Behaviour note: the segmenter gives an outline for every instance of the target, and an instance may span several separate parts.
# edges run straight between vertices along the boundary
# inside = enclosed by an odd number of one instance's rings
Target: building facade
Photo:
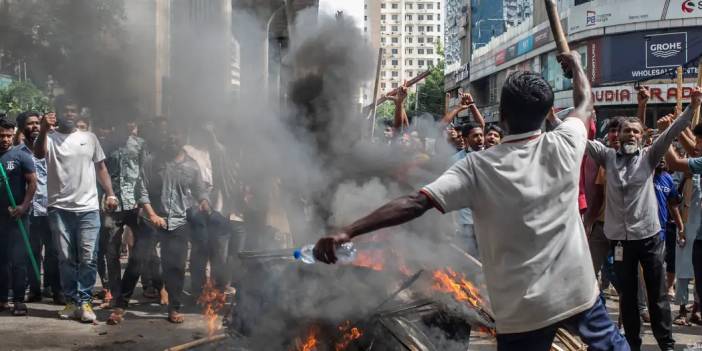
[[[439,54],[439,46],[443,46],[444,30],[444,0],[364,0],[364,30],[371,45],[376,48],[383,49],[381,61],[380,82],[379,88],[381,93],[398,87],[404,82],[427,70],[438,63],[441,58]],[[364,103],[372,102],[372,87],[364,92]]]
[[[572,49],[580,52],[583,64],[593,86],[598,122],[600,127],[611,117],[636,115],[636,99],[635,86],[639,84],[650,86],[652,95],[647,113],[647,124],[655,128],[655,119],[672,111],[676,101],[677,91],[674,82],[676,67],[684,66],[685,85],[682,98],[688,102],[690,90],[697,76],[697,65],[702,53],[702,42],[695,39],[702,35],[702,9],[667,5],[665,1],[649,0],[600,0],[584,1],[566,0],[559,3],[563,23]],[[556,94],[556,108],[564,108],[572,106],[571,81],[563,77],[552,36],[542,2],[534,10],[534,15],[531,19],[495,38],[489,44],[473,51],[470,69],[470,88],[488,121],[498,121],[499,93],[508,74],[517,70],[528,70],[541,73],[553,87]]]

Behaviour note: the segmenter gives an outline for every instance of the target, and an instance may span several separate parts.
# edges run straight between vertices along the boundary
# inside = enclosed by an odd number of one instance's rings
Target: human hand
[[[693,108],[699,108],[702,103],[702,87],[697,86],[699,87],[694,87],[691,94],[691,103]]]
[[[350,236],[346,233],[342,231],[330,236],[324,237],[320,239],[316,244],[313,251],[315,259],[317,261],[329,264],[333,264],[337,262],[337,258],[335,253],[336,248],[340,247],[344,243],[350,241]]]
[[[166,223],[165,219],[159,216],[154,213],[154,214],[149,215],[149,221],[154,225],[159,228],[166,228]]]
[[[668,114],[657,121],[657,127],[660,133],[666,129],[672,124],[673,120],[673,116],[672,114]]]
[[[116,210],[118,206],[119,202],[117,197],[113,195],[110,195],[106,197],[105,202],[105,207],[109,212]]]
[[[649,101],[650,97],[650,91],[648,87],[649,86],[640,86],[636,88],[638,92],[637,95],[637,100],[639,104],[646,103]]]
[[[14,208],[8,206],[8,210],[11,218],[16,219],[21,218],[28,210],[28,205],[21,205]]]
[[[577,68],[583,67],[581,65],[580,53],[576,51],[570,51],[570,52],[557,55],[557,61],[560,63],[565,75],[568,77],[572,77],[573,71]]]
[[[677,242],[679,247],[682,248],[686,245],[686,236],[684,230],[680,230],[678,233],[678,238]]]

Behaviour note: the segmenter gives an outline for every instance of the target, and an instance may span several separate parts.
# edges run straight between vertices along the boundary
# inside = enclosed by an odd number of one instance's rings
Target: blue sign
[[[688,51],[687,32],[653,34],[646,36],[646,68],[675,67],[685,64],[688,60]]]
[[[520,56],[525,54],[533,50],[534,44],[534,39],[532,35],[531,35],[526,38],[518,42],[517,47],[517,55]]]

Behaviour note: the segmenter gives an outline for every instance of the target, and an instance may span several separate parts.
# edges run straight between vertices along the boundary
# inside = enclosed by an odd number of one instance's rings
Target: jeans
[[[24,240],[16,220],[5,217],[0,217],[0,228],[3,228],[0,237],[0,302],[5,303],[8,301],[8,296],[9,284],[11,280],[13,295],[13,302],[24,302],[25,298],[25,289],[27,282],[28,268],[28,255],[25,247]],[[23,226],[27,227],[28,222],[26,216],[22,220]]]
[[[497,351],[546,351],[550,350],[558,328],[563,328],[578,335],[584,343],[588,345],[588,351],[629,351],[630,349],[625,339],[620,333],[609,317],[600,299],[589,309],[565,320],[538,330],[522,333],[497,335]]]
[[[465,249],[466,253],[479,260],[480,260],[480,255],[479,255],[477,239],[474,230],[474,224],[459,224],[456,235],[458,242],[458,246]]]
[[[52,233],[49,224],[48,216],[30,216],[29,221],[29,235],[33,253],[37,263],[43,267],[43,279],[44,287],[50,287],[54,296],[57,297],[63,294],[61,287],[59,271],[58,254],[57,246],[53,239]],[[30,294],[37,296],[41,296],[41,283],[37,278],[35,274],[28,274]],[[42,259],[42,248],[44,254]]]
[[[226,266],[229,246],[229,242],[232,236],[230,227],[227,219],[217,212],[214,212],[208,216],[201,213],[195,213],[190,217],[191,235],[191,242],[192,248],[190,256],[191,286],[193,296],[199,296],[205,283],[207,262],[210,262],[211,271],[210,275],[216,288],[222,290],[226,287],[230,280],[229,273]]]
[[[613,262],[620,289],[620,301],[622,318],[626,337],[632,350],[636,351],[640,349],[642,341],[640,334],[641,330],[641,320],[637,301],[639,292],[639,263],[642,267],[651,320],[651,328],[660,348],[665,349],[674,347],[675,342],[672,335],[672,323],[671,310],[667,295],[664,261],[665,249],[664,240],[658,234],[642,240],[621,241],[623,248],[623,260]],[[620,241],[613,241],[611,246],[615,247]]]
[[[100,225],[99,211],[73,212],[55,208],[49,208],[49,223],[59,250],[59,268],[62,288],[67,302],[79,304],[90,303],[92,296],[92,290],[96,282],[97,270],[97,253]]]
[[[130,210],[121,212],[109,213],[104,213],[100,237],[100,242],[98,254],[98,272],[101,278],[103,287],[107,288],[114,294],[121,288],[121,264],[120,262],[122,239],[125,224],[129,226],[135,233],[137,229],[138,210]]]

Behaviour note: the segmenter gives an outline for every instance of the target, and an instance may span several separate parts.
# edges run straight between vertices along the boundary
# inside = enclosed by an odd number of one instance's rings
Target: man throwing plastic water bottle
[[[417,193],[394,200],[331,236],[320,239],[314,249],[315,259],[328,263],[336,263],[335,248],[357,236],[382,228],[401,224],[417,218],[433,207],[444,213],[464,208],[473,209],[475,228],[488,291],[496,319],[498,350],[549,350],[558,327],[564,326],[578,334],[591,350],[629,350],[627,342],[611,321],[599,299],[599,292],[577,203],[580,166],[586,147],[587,134],[586,125],[592,109],[591,89],[581,65],[578,52],[571,52],[560,57],[563,69],[573,72],[574,111],[553,132],[542,133],[540,127],[554,103],[553,90],[540,75],[527,72],[516,72],[509,76],[502,89],[500,111],[501,119],[509,134],[502,143],[484,151],[472,153],[455,164],[434,182],[426,186]]]

